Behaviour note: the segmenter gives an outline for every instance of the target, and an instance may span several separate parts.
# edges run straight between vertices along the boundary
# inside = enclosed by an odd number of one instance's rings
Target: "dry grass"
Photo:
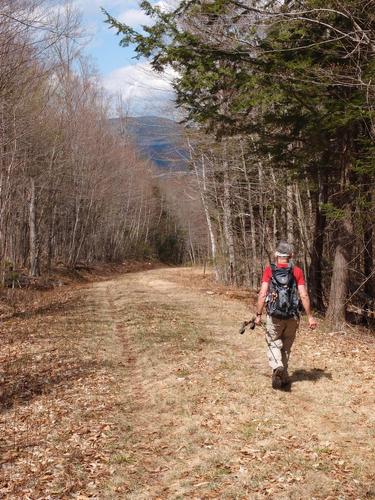
[[[214,295],[205,293],[211,290],[209,285],[201,286],[201,278],[190,270],[164,270],[141,275],[124,284],[131,292],[115,301],[123,321],[119,328],[119,336],[126,340],[125,351],[131,353],[128,379],[124,381],[124,399],[127,403],[125,420],[131,428],[125,441],[115,453],[131,457],[131,463],[118,464],[107,492],[109,499],[116,494],[128,498],[339,498],[371,498],[374,494],[374,401],[372,363],[374,351],[373,346],[319,333],[301,332],[293,357],[293,388],[291,393],[274,392],[271,388],[261,331],[241,338],[237,333],[238,325],[247,313],[243,304],[229,300],[216,289]]]
[[[238,330],[241,321],[248,316],[248,308],[194,270],[158,269],[146,273],[130,274],[114,281],[99,283],[84,291],[85,301],[78,301],[74,292],[62,309],[28,318],[9,320],[4,329],[3,358],[9,365],[6,372],[7,395],[1,418],[6,434],[2,433],[3,473],[1,494],[8,498],[124,498],[131,499],[286,498],[375,498],[374,345],[370,338],[330,335],[321,329],[313,334],[301,329],[292,357],[293,384],[291,393],[272,391],[261,329],[240,337]]]

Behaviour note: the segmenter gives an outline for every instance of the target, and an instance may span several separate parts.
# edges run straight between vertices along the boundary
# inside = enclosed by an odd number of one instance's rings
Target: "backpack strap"
[[[294,267],[295,267],[293,263],[289,261],[288,268],[295,284],[296,286],[296,280],[294,274]]]
[[[280,283],[278,278],[277,277],[277,271],[279,271],[286,274],[287,272],[288,280],[288,284],[291,284],[293,281],[295,284],[295,279],[293,271],[294,267],[294,265],[290,262],[289,262],[287,267],[283,267],[279,268],[276,264],[272,263],[270,267],[271,267],[272,275],[272,279],[279,283]]]
[[[269,291],[272,283],[272,280],[275,279],[275,275],[277,268],[277,266],[273,263],[271,263],[270,266],[272,275],[271,278],[269,285]]]

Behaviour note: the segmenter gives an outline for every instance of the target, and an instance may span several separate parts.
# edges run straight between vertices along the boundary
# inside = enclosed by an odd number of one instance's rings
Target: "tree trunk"
[[[351,257],[351,249],[353,242],[353,231],[351,219],[351,214],[347,213],[341,226],[337,231],[336,244],[334,259],[328,308],[326,317],[331,324],[337,329],[341,329],[345,323],[346,303],[348,290],[349,274],[349,264]]]
[[[198,184],[200,189],[201,198],[205,214],[206,221],[210,240],[212,257],[216,278],[218,278],[216,259],[217,259],[217,249],[216,240],[210,215],[209,210],[209,206],[207,200],[207,187],[206,168],[204,155],[202,155],[202,186],[198,180]],[[197,180],[199,178],[198,174],[196,169]]]
[[[292,244],[294,243],[294,215],[293,204],[294,206],[293,199],[293,194],[294,188],[293,184],[289,184],[287,187],[287,197],[286,218],[287,241]]]
[[[36,217],[36,194],[35,181],[32,177],[30,180],[30,192],[29,215],[29,238],[30,248],[29,252],[30,260],[30,274],[32,277],[36,277],[40,275],[39,260],[39,246],[37,230]]]
[[[251,251],[252,261],[247,263],[248,268],[251,273],[251,288],[256,289],[258,285],[258,260],[257,256],[256,235],[255,219],[254,214],[253,201],[253,197],[250,179],[247,170],[243,145],[241,140],[241,145],[242,163],[244,175],[246,181],[247,191],[247,197],[248,209],[250,220],[250,229],[251,247]]]
[[[315,224],[313,241],[311,255],[311,263],[309,273],[309,284],[311,299],[313,307],[320,311],[324,311],[324,305],[322,271],[322,265],[324,245],[324,236],[327,222],[326,217],[321,210],[321,205],[327,201],[327,184],[326,180],[321,180],[320,175],[318,175],[318,190],[315,209]]]
[[[364,230],[364,273],[367,280],[365,284],[365,292],[368,297],[373,300],[375,295],[375,288],[374,265],[373,238],[373,226],[371,222],[366,220]],[[372,206],[372,197],[369,193],[368,200],[369,206]]]
[[[278,224],[280,224],[280,216],[278,219],[278,204],[277,200],[278,198],[276,190],[276,180],[274,170],[271,166],[270,171],[272,179],[272,199],[273,203],[272,224],[272,244],[273,242],[272,248],[276,250],[278,238],[279,233]]]
[[[263,196],[264,185],[263,174],[263,167],[262,163],[258,160],[258,169],[259,191],[259,207],[260,229],[261,240],[260,243],[260,261],[262,265],[264,262],[264,254],[265,250],[268,251],[265,247],[266,233],[266,221],[264,215],[264,208],[265,206]]]
[[[192,153],[192,147],[189,141],[190,152],[190,156],[194,169],[196,177],[201,199],[206,221],[207,227],[211,250],[211,254],[214,268],[215,279],[218,281],[219,279],[219,275],[217,267],[217,249],[216,238],[214,232],[213,225],[211,219],[207,197],[207,188],[206,167],[205,158],[203,154],[201,158],[202,174],[202,181],[200,178],[196,161],[194,161]]]
[[[224,188],[223,211],[224,234],[226,242],[228,254],[229,262],[229,279],[230,283],[235,283],[236,281],[235,247],[234,243],[231,199],[230,186],[229,165],[226,159],[224,161]]]
[[[242,199],[240,203],[241,209],[240,218],[241,224],[241,228],[243,247],[243,254],[242,256],[245,260],[242,273],[244,276],[242,281],[244,280],[247,286],[251,286],[251,276],[252,270],[250,264],[251,261],[248,249],[247,241],[246,226],[245,212],[243,200]]]
[[[308,271],[308,265],[310,261],[310,251],[308,241],[309,241],[307,232],[306,213],[302,203],[300,189],[297,183],[295,186],[295,197],[297,216],[297,220],[299,231],[303,252],[303,262],[304,272],[307,277]]]
[[[55,222],[56,210],[56,206],[53,200],[53,208],[50,214],[49,220],[48,237],[48,245],[47,264],[47,268],[48,272],[50,272],[52,267],[52,262],[54,247],[53,249],[54,238]]]

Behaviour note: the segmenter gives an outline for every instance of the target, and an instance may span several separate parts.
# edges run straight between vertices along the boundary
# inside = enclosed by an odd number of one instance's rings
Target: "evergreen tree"
[[[327,258],[331,280],[327,315],[339,327],[345,319],[345,309],[349,285],[349,266],[352,259],[353,239],[362,237],[365,247],[364,267],[366,291],[373,291],[373,220],[374,84],[375,19],[362,0],[344,2],[313,0],[289,1],[281,6],[276,2],[269,2],[266,7],[258,1],[216,0],[210,2],[196,0],[182,2],[173,12],[165,13],[145,0],[140,6],[156,21],[152,27],[144,27],[144,35],[108,16],[108,22],[123,35],[121,45],[135,44],[136,54],[150,58],[154,70],[161,71],[171,65],[179,74],[174,84],[177,95],[177,103],[187,111],[187,116],[221,138],[239,134],[254,143],[259,158],[271,160],[273,167],[283,171],[286,185],[291,179],[308,179],[314,196],[315,234],[311,252],[310,279],[316,306],[323,307],[326,284],[322,282],[323,250]],[[354,227],[361,227],[360,234],[355,234]]]

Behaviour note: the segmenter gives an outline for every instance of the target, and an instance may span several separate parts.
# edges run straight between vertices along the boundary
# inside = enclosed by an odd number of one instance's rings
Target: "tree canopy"
[[[323,307],[322,269],[323,245],[329,245],[330,264],[328,270],[331,276],[330,299],[326,301],[329,316],[335,321],[343,321],[349,284],[349,267],[353,257],[351,242],[355,234],[364,241],[366,271],[363,285],[369,294],[372,289],[372,258],[374,150],[375,42],[375,19],[368,1],[305,0],[280,2],[276,1],[265,2],[246,0],[182,1],[174,10],[164,11],[145,0],[140,6],[155,22],[150,26],[144,26],[141,33],[119,22],[107,13],[107,20],[121,36],[121,46],[134,45],[137,56],[148,58],[156,72],[171,67],[178,73],[174,83],[177,104],[185,111],[187,121],[193,121],[223,142],[234,136],[252,144],[259,160],[282,174],[282,182],[286,185],[299,179],[307,180],[314,199],[315,224],[309,258],[309,272],[317,305]],[[321,235],[329,229],[325,243]]]

